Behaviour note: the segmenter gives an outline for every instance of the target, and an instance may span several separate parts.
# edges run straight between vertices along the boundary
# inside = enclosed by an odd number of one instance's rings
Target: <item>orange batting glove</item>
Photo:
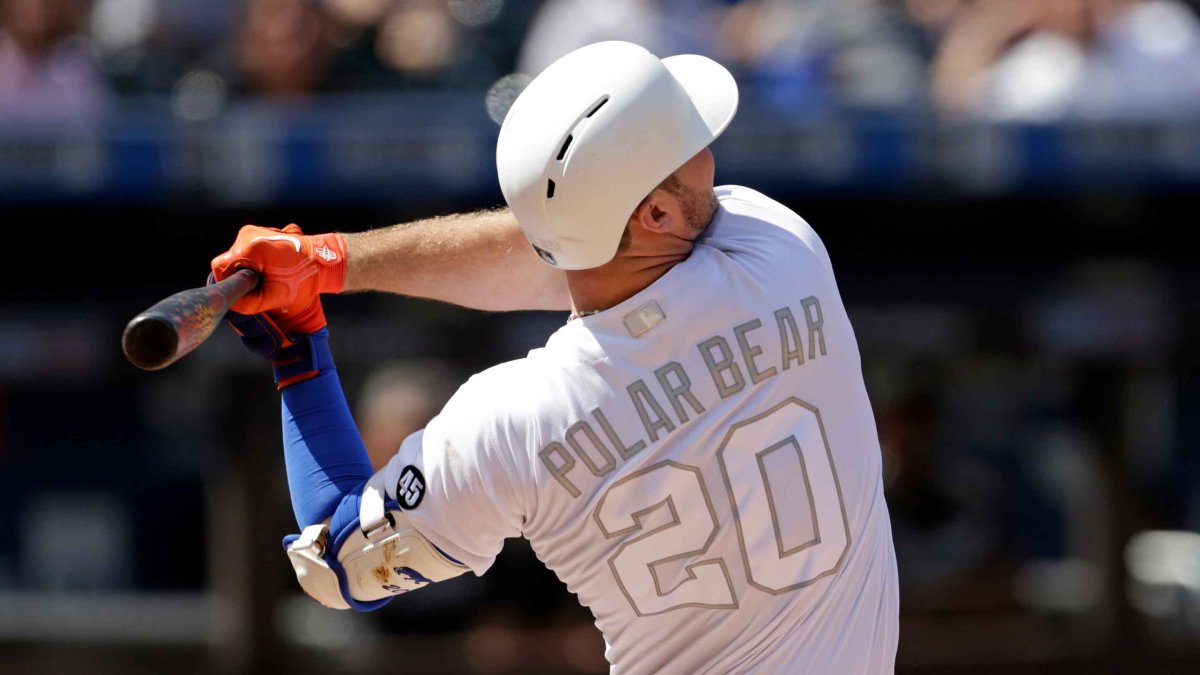
[[[220,281],[242,268],[254,269],[262,277],[258,286],[231,307],[234,312],[251,315],[269,312],[282,329],[295,336],[310,334],[325,326],[325,318],[319,299],[321,293],[338,293],[343,286],[346,266],[346,246],[344,238],[338,233],[307,235],[294,223],[281,229],[247,225],[242,227],[232,247],[212,260],[211,269],[216,280]]]

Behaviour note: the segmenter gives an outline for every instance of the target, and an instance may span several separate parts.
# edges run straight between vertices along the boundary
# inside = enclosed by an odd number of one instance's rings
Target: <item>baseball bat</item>
[[[146,370],[159,370],[175,362],[194,349],[210,336],[230,306],[258,284],[259,275],[251,269],[240,269],[229,277],[213,285],[185,290],[165,298],[133,318],[125,327],[122,337],[122,347],[125,355],[133,365]]]

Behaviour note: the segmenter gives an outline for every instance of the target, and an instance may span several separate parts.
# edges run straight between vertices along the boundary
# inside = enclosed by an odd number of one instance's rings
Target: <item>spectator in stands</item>
[[[716,55],[717,29],[726,11],[726,4],[715,0],[612,0],[601,2],[590,0],[547,0],[536,15],[527,33],[517,64],[518,71],[535,76],[560,57],[583,45],[606,40],[623,40],[640,44],[660,57],[683,53]]]
[[[719,36],[720,56],[737,67],[741,80],[756,85],[776,106],[798,115],[810,107],[820,111],[832,103],[859,106],[893,106],[911,104],[924,98],[926,74],[919,41],[892,0],[841,0],[833,2],[782,0],[745,0],[735,5],[722,25]]]
[[[462,86],[483,89],[496,78],[496,68],[482,56],[465,28],[442,0],[421,0],[389,1],[247,0],[244,17],[237,41],[235,90],[283,98],[300,98],[313,93],[374,90],[435,89]]]
[[[406,89],[484,89],[508,70],[495,62],[488,50],[488,43],[494,34],[488,28],[500,13],[501,3],[466,0],[456,3],[448,3],[441,0],[407,0],[396,4],[382,19],[375,34],[373,49],[375,56],[385,69],[390,70],[392,86]],[[492,11],[482,14],[490,3]]]
[[[1175,0],[973,0],[953,16],[933,65],[933,91],[937,105],[946,113],[1004,120],[1048,120],[1075,115],[1102,116],[1153,116],[1200,111],[1200,27],[1192,10]]]
[[[91,57],[84,37],[80,35],[80,27],[90,8],[89,0],[0,0],[0,123],[88,129],[102,121],[109,104],[109,90]]]
[[[939,46],[946,30],[962,7],[973,0],[891,0],[902,13],[904,22],[921,46],[923,56],[927,62],[931,61]]]
[[[613,39],[633,41],[664,57],[681,52],[707,54],[733,67],[741,81],[758,89],[770,104],[791,115],[800,117],[808,111],[824,111],[830,104],[883,105],[906,104],[923,97],[925,68],[917,42],[899,21],[904,16],[884,0],[842,0],[835,2],[780,0],[744,0],[735,3],[701,0],[670,2],[663,0],[623,0],[598,4],[584,0],[549,0],[537,15],[529,31],[518,62],[518,70],[533,76],[564,53],[590,42]]]
[[[407,436],[423,428],[438,413],[464,379],[450,365],[435,361],[402,361],[389,364],[373,372],[367,379],[361,391],[356,407],[356,414],[361,434],[374,468],[378,471],[391,459]]]
[[[173,2],[166,0],[95,0],[89,23],[89,34],[107,78],[119,94],[137,96],[160,96],[170,93],[180,77],[199,64],[214,46],[228,40],[242,10],[243,0],[205,0],[201,2]]]
[[[323,86],[335,52],[327,14],[320,4],[307,0],[247,0],[243,19],[236,42],[236,66],[251,90],[271,97],[298,98],[314,93]]]
[[[434,0],[420,0],[398,4],[381,22],[375,44],[375,49],[382,62],[412,81],[435,80],[455,62],[457,53],[462,49],[460,27],[449,14],[445,3]]]

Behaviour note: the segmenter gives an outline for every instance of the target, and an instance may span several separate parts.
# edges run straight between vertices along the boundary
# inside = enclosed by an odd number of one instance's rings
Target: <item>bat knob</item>
[[[125,355],[132,364],[145,370],[157,370],[163,368],[173,362],[179,343],[179,338],[174,326],[164,318],[156,315],[140,314],[128,323],[122,335],[122,347]]]

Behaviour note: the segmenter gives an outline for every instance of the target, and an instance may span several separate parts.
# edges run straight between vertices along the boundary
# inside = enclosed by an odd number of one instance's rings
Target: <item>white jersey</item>
[[[856,344],[824,246],[808,224],[783,206],[746,187],[721,187],[719,213],[689,257],[635,296],[598,314],[570,321],[527,357],[489,369],[468,381],[426,429],[411,436],[384,470],[390,496],[399,498],[414,526],[437,546],[481,574],[490,567],[506,537],[525,536],[541,559],[594,614],[614,672],[891,673],[899,634],[897,572],[881,476],[880,448]]]

